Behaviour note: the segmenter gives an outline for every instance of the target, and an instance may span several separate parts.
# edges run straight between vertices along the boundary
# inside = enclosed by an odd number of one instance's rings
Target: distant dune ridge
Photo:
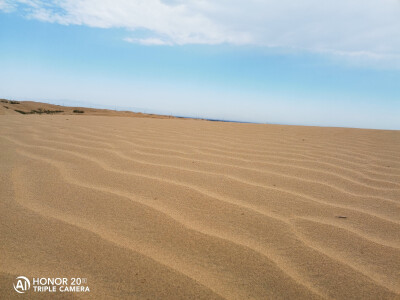
[[[174,118],[176,117],[165,115],[160,115],[140,113],[129,111],[118,111],[114,110],[93,108],[81,107],[74,107],[57,105],[39,102],[31,101],[16,101],[4,99],[0,99],[0,115],[36,114],[79,115],[83,114],[87,115],[106,116],[140,117],[161,118]]]
[[[400,131],[371,130],[211,122],[154,116],[138,118],[141,114],[82,108],[70,108],[28,102],[13,104],[2,102],[0,106],[0,200],[0,299],[18,297],[11,284],[17,276],[38,277],[86,277],[91,293],[39,294],[28,291],[31,298],[54,297],[108,299],[400,299]]]

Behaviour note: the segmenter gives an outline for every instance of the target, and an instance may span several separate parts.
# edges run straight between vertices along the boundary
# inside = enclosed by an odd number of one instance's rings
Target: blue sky
[[[8,1],[0,0],[0,97],[23,100],[33,100],[64,104],[114,108],[186,116],[268,123],[353,127],[387,129],[400,129],[400,20],[400,2],[387,0],[379,1],[327,1],[323,6],[314,0],[304,0],[297,4],[286,1],[249,1],[245,7],[241,1],[157,0],[137,1],[79,0],[46,1],[34,0]]]

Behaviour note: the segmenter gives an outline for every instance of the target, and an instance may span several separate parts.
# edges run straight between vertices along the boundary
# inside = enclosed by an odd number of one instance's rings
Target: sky
[[[299,1],[279,0],[162,0],[0,0],[0,98],[41,101],[49,103],[129,110],[182,116],[264,123],[387,129],[400,129],[400,0],[303,0]]]

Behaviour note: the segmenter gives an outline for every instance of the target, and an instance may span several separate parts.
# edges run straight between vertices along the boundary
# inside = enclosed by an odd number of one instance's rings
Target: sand
[[[391,131],[228,123],[193,120],[70,115],[0,115],[0,238],[0,299],[18,297],[12,286],[16,276],[39,277],[81,277],[87,279],[90,293],[39,294],[28,291],[30,298],[62,296],[77,299],[310,299],[400,299],[400,131]]]
[[[138,117],[153,118],[170,119],[174,119],[177,117],[165,115],[161,115],[145,113],[138,113],[130,111],[120,111],[107,109],[103,109],[83,107],[73,107],[57,105],[33,101],[13,101],[5,99],[0,99],[0,116],[3,115],[37,114],[42,115],[76,115],[109,116]]]

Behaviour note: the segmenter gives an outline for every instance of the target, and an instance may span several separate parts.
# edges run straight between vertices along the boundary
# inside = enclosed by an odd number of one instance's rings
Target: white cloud
[[[15,8],[12,4],[7,1],[3,0],[0,0],[0,11],[9,12],[13,11]]]
[[[20,10],[28,17],[50,22],[81,25],[104,28],[123,28],[132,32],[126,41],[149,45],[219,44],[223,43],[295,49],[375,60],[398,59],[400,52],[400,2],[396,0],[306,0],[299,1],[287,0],[166,0],[28,0],[0,1],[0,9],[6,10],[15,7]],[[149,33],[144,37],[137,35],[138,30],[144,30]]]
[[[172,45],[172,44],[161,39],[157,38],[147,38],[141,39],[126,37],[128,38],[124,38],[124,41],[131,43],[136,43],[138,44],[151,46],[152,45]]]

